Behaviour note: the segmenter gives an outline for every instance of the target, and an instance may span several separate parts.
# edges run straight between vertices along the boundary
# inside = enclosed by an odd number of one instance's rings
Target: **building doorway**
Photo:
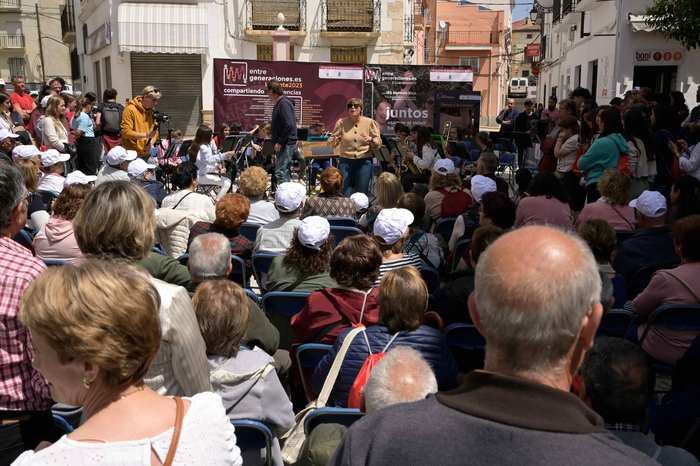
[[[651,89],[654,94],[667,94],[676,89],[677,71],[677,66],[634,66],[633,85],[636,88],[647,87]]]

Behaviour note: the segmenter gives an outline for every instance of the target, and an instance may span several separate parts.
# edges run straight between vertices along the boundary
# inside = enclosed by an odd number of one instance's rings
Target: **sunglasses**
[[[358,104],[348,104],[347,107],[348,109],[357,108],[362,108],[362,105]]]

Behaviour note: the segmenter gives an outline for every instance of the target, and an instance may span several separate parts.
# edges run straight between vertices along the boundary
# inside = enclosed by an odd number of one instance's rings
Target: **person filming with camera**
[[[158,132],[154,117],[154,110],[158,103],[161,97],[161,93],[159,89],[153,86],[146,86],[143,90],[141,96],[137,96],[130,100],[123,112],[121,123],[121,131],[122,147],[128,150],[135,150],[139,157],[146,159],[150,157],[150,148],[157,138]]]

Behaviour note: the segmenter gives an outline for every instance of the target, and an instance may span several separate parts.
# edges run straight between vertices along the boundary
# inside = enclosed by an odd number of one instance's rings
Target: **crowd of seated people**
[[[1,464],[242,464],[247,444],[238,421],[252,418],[272,431],[269,462],[276,465],[497,464],[698,464],[700,305],[700,189],[695,168],[698,121],[658,121],[670,114],[662,97],[634,91],[614,106],[597,107],[586,92],[578,90],[546,115],[547,135],[554,138],[554,166],[538,169],[499,165],[497,135],[479,134],[480,153],[472,174],[437,153],[423,177],[408,181],[385,171],[374,178],[372,195],[342,195],[343,176],[333,166],[320,172],[322,193],[308,196],[304,184],[285,181],[268,194],[268,175],[259,167],[247,168],[236,181],[238,190],[215,199],[197,191],[197,177],[184,167],[173,174],[173,191],[160,202],[146,188],[147,177],[128,175],[131,154],[119,146],[110,150],[111,171],[95,176],[65,171],[65,153],[17,149],[11,161],[0,162],[0,310],[6,335],[0,342],[0,436],[8,445],[0,450]],[[305,442],[296,438],[309,414],[322,411],[313,398],[362,420],[307,426]],[[73,432],[60,432],[51,415],[55,402],[83,408]],[[340,239],[337,218],[359,229]],[[309,349],[322,353],[311,363],[301,356]],[[263,274],[256,259],[269,260]],[[284,315],[271,304],[277,298]]]

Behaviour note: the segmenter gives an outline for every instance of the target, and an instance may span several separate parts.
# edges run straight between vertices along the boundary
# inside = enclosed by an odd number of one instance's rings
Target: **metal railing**
[[[360,0],[351,2],[347,0],[322,0],[322,30],[329,31],[379,32],[381,23],[381,0]]]
[[[20,49],[24,48],[24,34],[13,34],[11,35],[0,35],[0,49]]]
[[[414,17],[411,10],[410,10],[405,13],[404,20],[404,30],[403,39],[404,43],[412,43],[414,38]]]
[[[62,7],[61,16],[61,24],[62,36],[65,42],[67,36],[70,34],[75,34],[75,20],[74,13],[73,4],[69,2]]]
[[[561,16],[561,0],[553,0],[552,9],[552,19],[553,23],[555,23],[559,21]]]
[[[573,0],[562,0],[562,17],[574,11],[574,4]]]
[[[499,44],[499,34],[495,31],[462,31],[448,30],[446,45],[470,45],[493,44]]]
[[[17,10],[21,9],[21,0],[0,0],[0,10]]]
[[[276,29],[279,25],[277,18],[278,13],[283,13],[285,17],[284,26],[287,30],[298,31],[305,30],[306,4],[306,0],[246,0],[246,28],[254,30],[271,30]]]

